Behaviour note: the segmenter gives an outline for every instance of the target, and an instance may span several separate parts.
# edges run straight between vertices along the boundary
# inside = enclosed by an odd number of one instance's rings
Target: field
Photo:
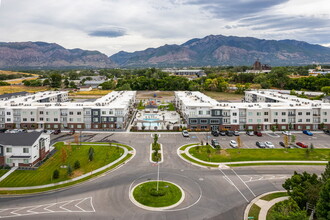
[[[124,153],[123,149],[114,146],[104,145],[93,145],[95,146],[87,145],[71,145],[71,147],[63,145],[63,143],[57,143],[56,148],[57,152],[42,165],[39,169],[35,170],[17,170],[0,183],[0,187],[13,187],[30,186],[41,185],[58,182],[70,179],[84,174],[90,172],[114,161],[120,157]],[[81,168],[74,170],[73,174],[71,177],[67,175],[67,168],[61,168],[62,165],[68,165],[70,164],[73,169],[74,164],[76,160],[79,160]],[[88,153],[90,147],[94,147],[94,157],[93,161],[89,161]],[[59,178],[55,180],[52,178],[54,170],[58,169],[60,173]],[[62,162],[63,158],[62,148],[66,149],[67,157],[64,162]]]
[[[32,78],[33,77],[26,79],[19,78],[21,79],[8,80],[4,80],[7,82],[13,85],[16,84],[21,84],[23,80],[29,80],[27,81],[31,80],[35,80],[39,78],[40,77],[34,77]]]
[[[174,92],[172,91],[138,91],[137,94],[137,99],[149,99],[153,98],[162,99],[174,99]],[[154,97],[154,94],[156,94],[156,97]]]
[[[189,150],[189,153],[193,156],[201,160],[209,162],[226,162],[249,161],[277,160],[298,161],[300,160],[305,161],[326,161],[330,160],[330,149],[315,149],[306,154],[306,149],[236,149],[216,150],[209,146],[201,146],[197,147],[194,147]]]
[[[102,96],[106,95],[111,92],[113,91],[109,90],[102,90],[94,89],[96,90],[86,91],[80,91],[73,93],[69,93],[70,96]]]
[[[13,93],[20,92],[24,91],[32,93],[37,92],[49,90],[49,88],[47,87],[29,87],[22,85],[15,85],[11,86],[1,86],[0,89],[0,95],[2,94],[9,93]]]
[[[219,92],[208,91],[204,91],[203,93],[208,96],[216,100],[229,101],[241,101],[243,99],[244,95],[240,94],[231,93]]]

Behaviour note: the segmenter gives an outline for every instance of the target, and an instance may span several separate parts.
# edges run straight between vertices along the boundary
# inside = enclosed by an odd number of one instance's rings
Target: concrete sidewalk
[[[0,182],[4,180],[6,178],[17,169],[19,168],[15,166],[16,167],[13,167],[7,172],[2,176],[0,178]]]

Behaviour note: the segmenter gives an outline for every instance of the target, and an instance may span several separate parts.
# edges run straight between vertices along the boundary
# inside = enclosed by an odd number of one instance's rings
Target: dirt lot
[[[208,96],[216,100],[221,101],[241,101],[245,95],[241,94],[230,93],[220,92],[204,91],[203,93]]]
[[[156,97],[157,99],[166,100],[174,100],[174,91],[137,91],[137,99],[140,100],[144,99],[155,98],[154,95],[154,94],[158,95]]]

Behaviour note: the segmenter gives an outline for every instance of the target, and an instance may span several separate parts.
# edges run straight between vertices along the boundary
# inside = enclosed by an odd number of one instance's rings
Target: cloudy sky
[[[219,35],[249,36],[266,39],[293,39],[330,46],[330,5],[329,0],[0,0],[0,42],[37,41],[41,41],[57,43],[67,48],[79,48],[93,50],[97,50],[110,55],[122,50],[129,52],[169,44],[181,44],[192,38],[201,38],[211,34]]]

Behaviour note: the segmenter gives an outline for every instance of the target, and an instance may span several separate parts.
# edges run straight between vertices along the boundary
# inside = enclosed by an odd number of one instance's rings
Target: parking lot
[[[272,133],[262,133],[262,137],[254,136],[249,136],[242,132],[241,131],[240,136],[242,148],[258,148],[255,143],[258,141],[263,142],[268,141],[272,142],[275,148],[283,148],[279,144],[280,141],[284,142],[284,135],[280,133],[276,133],[276,135],[272,135]],[[295,144],[297,142],[301,142],[309,146],[313,144],[315,148],[330,148],[330,136],[323,133],[315,133],[311,136],[306,135],[302,133],[291,133],[296,136]],[[234,140],[237,141],[237,136],[221,136],[215,137],[210,134],[192,133],[190,136],[191,139],[196,140],[196,142],[204,141],[208,139],[210,144],[212,139],[217,139],[219,142],[222,148],[231,148],[229,144],[230,140]],[[289,144],[290,142],[291,136],[288,136]]]

